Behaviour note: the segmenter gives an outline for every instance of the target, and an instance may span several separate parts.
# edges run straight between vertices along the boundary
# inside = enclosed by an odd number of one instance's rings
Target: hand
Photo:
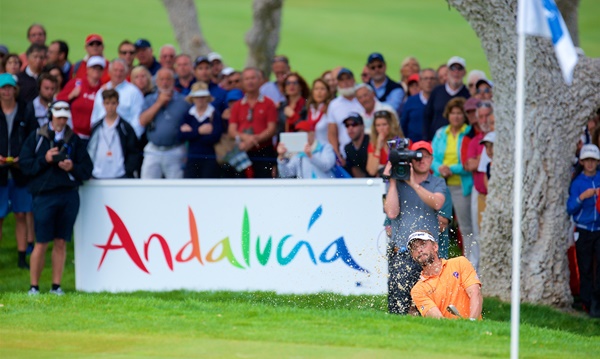
[[[444,165],[443,165],[438,168],[439,173],[443,176],[442,177],[446,178],[452,175],[452,173],[448,166]]]
[[[445,231],[449,223],[449,219],[445,218],[445,217],[438,215],[439,232],[441,233]]]
[[[81,91],[81,85],[79,86],[75,86],[73,90],[69,93],[68,97],[69,99],[73,99],[79,96],[79,95]]]
[[[375,154],[378,155],[382,148],[386,145],[385,136],[378,134],[378,136],[376,146]]]
[[[185,132],[183,133],[192,132],[192,128],[189,124],[185,123],[180,126],[180,132]]]
[[[311,158],[312,156],[312,146],[307,143],[304,147],[304,152],[308,158]]]
[[[418,184],[415,182],[414,181],[414,172],[412,164],[410,164],[410,176],[408,180],[405,180],[405,181],[410,187],[414,189]]]
[[[59,152],[58,148],[57,147],[53,147],[46,152],[45,159],[47,163],[53,163],[53,156],[58,154]]]
[[[346,160],[340,155],[342,154],[336,153],[336,161],[340,166],[345,167],[346,165]]]
[[[228,108],[224,110],[221,116],[221,118],[225,120],[229,120],[230,116],[231,110],[232,109]]]
[[[172,90],[171,92],[160,92],[158,97],[157,102],[160,103],[161,107],[164,106],[170,102],[172,98],[173,94]]]
[[[201,135],[211,134],[213,130],[213,125],[210,123],[206,123],[198,127],[198,133]]]
[[[293,116],[295,113],[294,108],[293,110],[290,106],[286,106],[284,109],[284,112],[285,116],[289,118]]]
[[[598,193],[598,189],[592,188],[590,188],[586,190],[579,196],[580,200],[584,200],[592,197]]]
[[[59,168],[63,169],[64,171],[69,172],[73,169],[73,164],[72,160],[68,159],[61,161],[58,164]]]
[[[282,157],[287,153],[287,149],[284,143],[283,142],[279,142],[278,146],[277,144],[277,149],[278,157]]]
[[[386,165],[385,166],[384,170],[382,174],[385,176],[389,177],[391,174],[391,169],[392,165],[391,162],[388,161]]]

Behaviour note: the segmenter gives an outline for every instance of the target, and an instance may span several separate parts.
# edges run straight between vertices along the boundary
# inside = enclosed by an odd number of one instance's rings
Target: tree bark
[[[177,39],[181,52],[189,55],[193,58],[202,55],[206,55],[212,51],[208,45],[202,33],[197,16],[197,10],[193,0],[162,0],[165,7],[169,15],[169,19],[171,23]]]
[[[253,27],[247,32],[245,40],[249,48],[249,52],[246,64],[247,67],[255,67],[263,71],[267,79],[271,71],[271,62],[275,54],[276,49],[279,42],[279,36],[281,24],[281,16],[283,0],[254,0],[253,5]]]
[[[543,38],[528,37],[526,41],[526,92],[524,122],[524,146],[523,161],[524,167],[522,213],[521,299],[526,302],[559,306],[567,306],[573,303],[569,288],[569,273],[566,253],[569,221],[566,211],[566,203],[570,181],[571,160],[575,152],[577,141],[588,118],[600,106],[600,92],[596,90],[600,84],[600,60],[581,57],[576,67],[572,86],[565,86],[551,41]],[[449,0],[449,4],[458,10],[469,23],[480,40],[490,66],[491,73],[495,83],[494,94],[497,139],[495,143],[492,171],[487,199],[487,207],[483,217],[480,244],[482,258],[480,268],[484,293],[508,301],[511,293],[513,183],[514,165],[514,128],[516,93],[517,34],[516,29],[517,0]],[[577,12],[578,0],[561,1],[561,7],[569,12],[565,20],[570,29],[577,29]]]

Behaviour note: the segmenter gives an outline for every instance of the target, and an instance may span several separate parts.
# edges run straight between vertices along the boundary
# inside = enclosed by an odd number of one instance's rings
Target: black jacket
[[[138,169],[141,158],[141,152],[138,145],[138,140],[133,128],[125,119],[120,118],[117,130],[123,154],[125,171],[125,178],[134,178],[134,171]],[[90,138],[88,145],[88,150],[96,151],[90,147],[98,143],[96,138],[99,134],[99,129],[104,121],[104,118],[93,125]]]
[[[21,149],[27,137],[37,129],[38,125],[32,103],[17,102],[17,108],[12,128],[12,132],[8,135],[8,128],[5,115],[0,106],[0,155],[6,158],[9,154],[9,146],[10,148],[10,157],[20,157]],[[20,162],[15,165],[0,167],[0,186],[6,186],[8,182],[9,169],[16,185],[21,187],[27,185],[27,178],[19,168]]]
[[[65,131],[65,143],[61,147],[61,151],[65,152],[73,162],[73,169],[69,172],[64,171],[55,163],[48,163],[45,158],[46,152],[57,145],[54,140],[54,131],[49,130],[48,125],[45,125],[28,136],[21,150],[20,161],[21,170],[24,174],[29,176],[30,180],[28,184],[29,190],[34,196],[46,193],[55,192],[62,192],[76,189],[81,185],[83,180],[88,180],[91,176],[93,165],[85,146],[81,139],[73,133],[70,127],[66,126]]]

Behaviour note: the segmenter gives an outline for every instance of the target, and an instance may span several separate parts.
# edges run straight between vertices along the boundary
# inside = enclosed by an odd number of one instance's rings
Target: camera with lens
[[[387,141],[390,150],[389,153],[389,160],[392,166],[391,169],[390,178],[398,180],[409,180],[411,173],[411,160],[420,160],[423,156],[421,152],[413,151],[408,149],[409,144],[409,140],[405,138],[401,138]]]

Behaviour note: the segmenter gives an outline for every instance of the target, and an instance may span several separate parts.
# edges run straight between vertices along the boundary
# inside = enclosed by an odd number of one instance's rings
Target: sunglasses
[[[377,64],[379,65],[371,65],[368,67],[372,70],[378,69],[382,69],[383,67],[383,65],[381,64]]]
[[[367,77],[370,76],[366,73],[363,73],[362,72],[361,77],[365,78],[363,77]]]
[[[285,85],[299,85],[299,81],[287,81],[286,80]]]
[[[93,41],[89,43],[88,46],[102,46],[102,42],[97,41]]]
[[[492,108],[492,104],[488,102],[480,102],[477,104],[477,108]]]
[[[374,118],[378,118],[381,117],[389,119],[391,118],[391,116],[390,112],[383,110],[381,111],[376,111],[374,114]]]
[[[452,71],[460,71],[464,70],[464,67],[460,65],[456,64],[454,64],[448,68]]]
[[[250,108],[248,111],[247,118],[246,118],[248,122],[252,122],[253,120],[253,108]]]
[[[118,52],[122,55],[134,55],[135,53],[135,51],[131,50],[133,51],[126,51],[122,50],[124,51],[120,51]]]
[[[477,89],[476,92],[477,94],[484,93],[489,94],[487,93],[492,93],[492,90],[490,88],[487,88],[483,89]]]
[[[360,124],[352,122],[353,123],[346,123],[345,126],[347,128],[353,127],[357,127],[361,125]]]

